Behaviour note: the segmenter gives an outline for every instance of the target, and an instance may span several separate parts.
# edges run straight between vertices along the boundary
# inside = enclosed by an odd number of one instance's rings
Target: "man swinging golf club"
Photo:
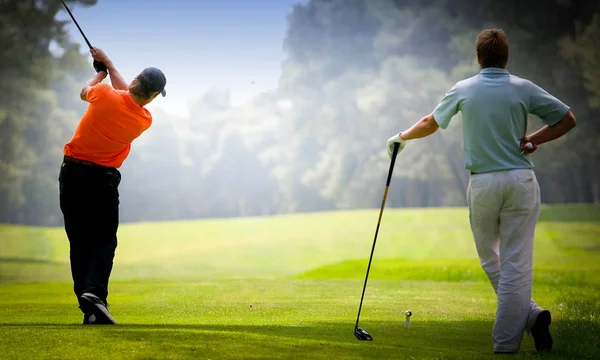
[[[75,293],[84,316],[83,324],[117,324],[107,309],[108,284],[117,245],[117,230],[119,222],[119,186],[121,175],[118,169],[129,154],[132,142],[151,126],[152,116],[145,106],[155,99],[158,94],[165,96],[166,79],[161,70],[151,67],[145,69],[128,85],[106,54],[100,48],[90,48],[97,74],[85,84],[80,94],[81,99],[89,103],[88,109],[83,116],[71,140],[64,147],[64,158],[59,175],[60,207],[63,214],[65,228],[70,244],[70,261]],[[101,82],[110,74],[111,85]]]
[[[400,143],[400,152],[409,140],[425,137],[447,127],[452,117],[460,111],[463,119],[464,152],[466,160],[466,167],[471,173],[467,195],[471,228],[482,267],[486,273],[497,295],[497,309],[493,335],[494,353],[515,353],[519,351],[524,331],[532,335],[538,351],[552,349],[552,338],[549,331],[551,320],[550,312],[539,307],[532,299],[532,265],[534,234],[540,208],[540,191],[529,155],[539,146],[562,136],[575,126],[575,118],[569,107],[532,82],[512,75],[505,69],[509,55],[509,42],[503,31],[498,29],[488,29],[481,32],[476,40],[476,51],[481,70],[479,74],[456,83],[433,111],[407,130],[388,139],[388,151],[391,155],[394,144]],[[547,125],[531,135],[526,135],[527,117],[530,113],[539,117]]]

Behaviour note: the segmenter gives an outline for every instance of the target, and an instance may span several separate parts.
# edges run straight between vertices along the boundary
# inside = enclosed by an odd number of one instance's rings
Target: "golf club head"
[[[373,340],[370,334],[363,329],[361,328],[356,327],[354,330],[354,334],[355,336],[358,340],[367,341],[371,341]]]

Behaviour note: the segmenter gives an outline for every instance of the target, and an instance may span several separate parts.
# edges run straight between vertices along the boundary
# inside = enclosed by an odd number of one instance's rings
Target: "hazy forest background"
[[[313,0],[296,6],[289,16],[287,34],[282,45],[287,54],[278,88],[263,94],[243,106],[232,106],[227,91],[215,90],[200,94],[186,119],[154,111],[154,125],[133,144],[132,151],[121,170],[121,222],[265,215],[298,212],[379,207],[389,162],[385,149],[387,138],[430,113],[454,82],[478,73],[473,41],[482,28],[499,27],[505,30],[511,42],[509,72],[530,79],[571,106],[579,124],[568,136],[540,148],[533,156],[544,203],[600,202],[600,15],[600,0],[550,0],[524,1],[472,0]],[[62,225],[58,199],[58,174],[64,144],[68,142],[87,105],[78,98],[82,84],[94,74],[88,52],[67,36],[64,23],[55,17],[63,9],[58,1],[0,0],[0,223]],[[455,117],[449,129],[410,144],[398,159],[387,206],[400,207],[464,206],[468,174],[464,167],[460,116]],[[94,5],[96,0],[70,0],[67,4]],[[538,118],[531,118],[530,130],[540,127]],[[51,51],[51,46],[65,51]]]

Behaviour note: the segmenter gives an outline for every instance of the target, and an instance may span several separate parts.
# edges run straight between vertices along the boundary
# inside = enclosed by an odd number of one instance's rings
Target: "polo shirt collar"
[[[494,67],[487,67],[489,68],[485,68],[480,71],[480,74],[506,74],[506,75],[510,74],[506,69]]]

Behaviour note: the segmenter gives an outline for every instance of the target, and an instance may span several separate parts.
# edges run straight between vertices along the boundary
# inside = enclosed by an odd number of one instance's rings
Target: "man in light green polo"
[[[498,29],[488,29],[481,32],[476,40],[476,51],[481,70],[479,74],[455,84],[431,114],[427,115],[407,130],[388,139],[388,153],[391,154],[395,143],[399,143],[401,151],[409,140],[430,136],[439,128],[445,129],[454,115],[462,111],[464,146],[466,167],[471,173],[467,194],[471,228],[482,267],[486,273],[497,295],[497,309],[493,335],[494,353],[515,353],[519,351],[524,332],[532,334],[537,351],[549,350],[552,346],[552,338],[549,331],[551,313],[539,307],[532,299],[532,271],[534,234],[540,208],[540,192],[530,155],[539,146],[562,136],[575,126],[575,118],[569,107],[532,82],[512,75],[505,68],[508,62],[509,42],[503,31]],[[531,135],[526,134],[528,114],[537,115],[546,125]]]

